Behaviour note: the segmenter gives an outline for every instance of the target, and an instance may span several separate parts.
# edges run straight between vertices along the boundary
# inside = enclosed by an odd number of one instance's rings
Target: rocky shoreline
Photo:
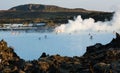
[[[99,44],[101,43],[96,43],[95,45],[87,47],[86,52],[83,56],[79,57],[76,56],[72,57],[63,57],[59,55],[52,55],[50,56],[45,53],[42,54],[38,60],[26,61],[23,59],[22,59],[15,53],[13,48],[7,46],[7,43],[3,40],[0,41],[0,73],[120,73],[120,36],[117,32],[116,34],[116,38],[113,38],[111,42],[105,45]]]

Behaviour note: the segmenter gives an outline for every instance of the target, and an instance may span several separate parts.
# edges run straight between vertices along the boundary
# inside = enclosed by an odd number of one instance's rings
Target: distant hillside
[[[87,10],[81,8],[73,9],[64,8],[52,5],[48,5],[36,4],[25,4],[27,5],[22,5],[11,8],[8,10],[19,11],[34,11],[47,12],[86,12]]]
[[[58,24],[67,23],[68,21],[68,19],[72,19],[77,16],[80,15],[81,15],[81,16],[83,19],[87,18],[91,18],[90,17],[95,19],[95,21],[101,21],[110,20],[112,19],[113,13],[109,12],[96,11],[86,10],[81,8],[71,9],[61,7],[50,5],[33,4],[32,4],[28,4],[24,5],[20,5],[15,7],[13,7],[8,10],[4,11],[0,11],[0,24],[9,23],[24,23],[22,24],[37,23],[44,22],[48,23],[49,26],[55,26],[53,25]]]

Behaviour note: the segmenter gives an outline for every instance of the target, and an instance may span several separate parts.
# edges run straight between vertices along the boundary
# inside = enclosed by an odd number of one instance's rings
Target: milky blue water
[[[19,32],[21,33],[16,32],[12,33],[14,32],[0,32],[0,39],[4,39],[6,42],[7,40],[8,46],[12,46],[14,49],[14,50],[17,54],[18,55],[22,58],[26,60],[30,60],[37,59],[40,57],[43,52],[45,52],[50,55],[53,55],[58,54],[62,56],[81,56],[85,53],[87,45],[88,46],[96,44],[94,43],[99,43],[106,44],[110,42],[115,36],[113,33],[99,32],[94,32],[90,33],[93,37],[94,38],[90,39],[90,36],[88,32],[82,32],[69,34],[67,33],[63,33],[57,34],[53,32],[54,33],[40,33],[36,32],[35,34],[35,32],[31,33]],[[46,36],[48,37],[45,37]]]

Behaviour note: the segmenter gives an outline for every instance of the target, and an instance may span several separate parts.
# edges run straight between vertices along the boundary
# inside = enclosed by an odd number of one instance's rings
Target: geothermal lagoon
[[[58,54],[62,56],[67,56],[71,57],[75,56],[79,56],[79,57],[83,55],[86,51],[86,47],[92,45],[93,45],[97,43],[101,43],[104,45],[108,43],[114,38],[115,38],[115,32],[116,30],[119,34],[120,28],[119,30],[120,25],[119,20],[120,22],[120,17],[119,12],[116,12],[112,20],[110,21],[103,22],[99,21],[100,22],[95,22],[95,20],[91,18],[82,20],[81,16],[79,16],[74,20],[69,20],[67,24],[62,24],[54,29],[54,31],[46,33],[47,32],[40,33],[42,32],[33,32],[15,31],[1,31],[0,34],[0,39],[4,39],[7,43],[8,41],[8,45],[14,48],[15,52],[22,58],[26,60],[30,60],[37,59],[40,57],[43,52],[45,52],[50,55],[54,55]]]
[[[104,45],[108,43],[114,38],[115,38],[115,32],[116,30],[119,34],[120,28],[119,30],[120,25],[119,20],[120,22],[120,17],[119,12],[116,12],[112,20],[110,21],[103,22],[99,21],[100,22],[95,22],[95,20],[91,18],[82,20],[81,16],[79,16],[74,20],[69,20],[67,24],[62,24],[54,29],[54,31],[46,33],[47,32],[40,33],[42,32],[33,32],[15,31],[0,31],[0,39],[4,39],[8,44],[9,46],[13,47],[16,53],[22,58],[26,60],[29,60],[38,59],[41,55],[44,52],[50,55],[54,55],[58,54],[62,56],[67,56],[71,57],[75,56],[79,56],[79,57],[83,55],[86,51],[86,47],[89,46],[93,45],[97,43],[101,43]]]
[[[82,56],[86,51],[86,47],[92,45],[96,44],[97,43],[107,44],[108,43],[115,37],[115,34],[112,32],[82,32],[66,33],[61,33],[57,34],[54,32],[47,33],[33,32],[28,33],[24,32],[14,32],[14,33],[9,31],[7,32],[0,32],[0,39],[4,39],[8,44],[9,46],[14,48],[15,52],[22,58],[26,60],[30,60],[37,59],[40,57],[43,52],[45,52],[50,55],[53,55],[58,54],[62,56],[71,56],[69,57],[78,56]],[[92,38],[91,40],[91,36],[92,34]]]

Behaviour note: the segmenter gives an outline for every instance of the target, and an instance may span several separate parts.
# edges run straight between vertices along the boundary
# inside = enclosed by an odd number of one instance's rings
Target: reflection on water
[[[59,54],[63,56],[80,56],[84,54],[86,50],[86,46],[92,45],[96,43],[100,43],[105,44],[111,41],[114,36],[113,33],[103,33],[101,32],[97,33],[99,32],[95,33],[97,32],[87,33],[89,32],[75,33],[70,34],[64,33],[59,34],[53,33],[40,33],[36,32],[38,33],[33,32],[35,33],[30,32],[32,33],[20,32],[0,32],[0,39],[5,39],[5,41],[7,41],[9,46],[15,47],[14,48],[15,52],[22,58],[27,60],[38,59],[42,52],[45,52],[51,55],[55,54]],[[93,39],[90,39],[91,38]]]

